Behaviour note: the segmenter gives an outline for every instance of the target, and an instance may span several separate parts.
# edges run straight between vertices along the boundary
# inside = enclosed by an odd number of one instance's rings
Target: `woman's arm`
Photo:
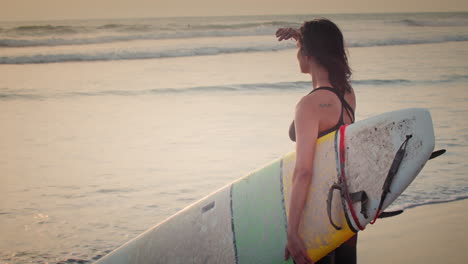
[[[308,192],[312,177],[312,167],[315,150],[315,145],[319,129],[319,116],[318,105],[315,101],[314,96],[305,96],[298,104],[296,108],[295,120],[296,136],[296,162],[293,176],[288,219],[287,238],[287,243],[285,251],[286,260],[291,255],[297,264],[308,263],[312,263],[312,260],[308,257],[304,243],[298,233],[303,211],[308,194]]]

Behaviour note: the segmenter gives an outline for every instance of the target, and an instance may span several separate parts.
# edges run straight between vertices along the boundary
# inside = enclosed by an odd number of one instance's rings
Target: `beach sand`
[[[468,228],[467,224],[468,218],[468,199],[446,203],[433,204],[409,209],[399,216],[383,219],[378,219],[374,226],[368,226],[367,229],[359,234],[358,249],[358,263],[362,264],[379,263],[466,263],[468,256]]]

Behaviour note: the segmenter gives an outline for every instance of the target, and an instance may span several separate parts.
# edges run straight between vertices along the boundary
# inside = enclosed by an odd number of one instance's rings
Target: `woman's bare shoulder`
[[[332,108],[335,106],[340,104],[340,99],[332,92],[325,90],[320,90],[315,92],[314,92],[303,97],[298,103],[296,109],[300,106],[300,107],[310,109],[316,109],[314,110]]]

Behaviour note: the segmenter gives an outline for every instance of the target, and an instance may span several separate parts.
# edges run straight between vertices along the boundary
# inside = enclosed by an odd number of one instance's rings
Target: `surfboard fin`
[[[369,200],[366,192],[364,191],[358,191],[360,192],[351,193],[350,196],[352,203],[360,202],[361,204],[361,213],[367,220],[368,216],[367,209]]]
[[[383,212],[379,214],[378,218],[385,218],[395,216],[400,214],[403,213],[404,210],[395,210],[397,211],[393,211]]]
[[[442,149],[432,152],[431,156],[430,156],[429,160],[432,159],[433,159],[445,153],[446,151],[446,149]]]

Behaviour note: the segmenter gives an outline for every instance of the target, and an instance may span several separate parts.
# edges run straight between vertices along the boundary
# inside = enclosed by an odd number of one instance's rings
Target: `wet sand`
[[[468,199],[445,203],[427,205],[406,210],[402,215],[384,219],[379,219],[374,226],[367,227],[367,230],[359,234],[358,248],[358,263],[362,264],[379,263],[383,264],[388,263],[464,263],[468,258],[468,229],[467,225],[468,217]]]

